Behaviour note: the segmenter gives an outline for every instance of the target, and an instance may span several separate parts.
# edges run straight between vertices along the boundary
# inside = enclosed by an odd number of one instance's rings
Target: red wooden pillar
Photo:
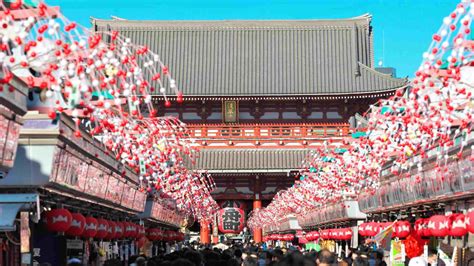
[[[214,217],[212,225],[212,242],[213,244],[217,244],[219,240],[218,235],[218,228],[217,219],[217,215],[214,215]]]
[[[210,244],[210,237],[209,226],[209,222],[206,222],[202,221],[201,223],[200,221],[200,240],[201,244]]]
[[[262,229],[260,228],[255,228],[253,232],[253,238],[256,244],[257,243],[261,243],[262,241]],[[262,206],[261,200],[255,199],[253,202],[253,209],[260,209]]]

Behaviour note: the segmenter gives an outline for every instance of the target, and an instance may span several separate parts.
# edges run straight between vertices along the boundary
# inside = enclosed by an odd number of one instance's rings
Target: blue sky
[[[330,18],[346,18],[368,13],[373,14],[373,21],[375,48],[375,63],[383,59],[384,66],[391,66],[396,68],[398,77],[412,76],[421,61],[421,55],[428,46],[430,42],[432,34],[437,31],[442,22],[442,18],[450,13],[459,1],[451,0],[289,0],[272,1],[268,0],[202,0],[198,1],[188,0],[170,1],[146,0],[46,0],[49,5],[59,5],[63,13],[69,18],[86,26],[90,26],[89,17],[104,18],[116,16],[128,19],[179,20],[212,20],[235,19],[307,19]]]

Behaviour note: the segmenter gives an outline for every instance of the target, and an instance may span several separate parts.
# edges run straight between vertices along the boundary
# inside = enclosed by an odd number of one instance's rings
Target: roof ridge
[[[202,23],[219,22],[217,23],[228,22],[230,23],[235,22],[247,23],[254,22],[331,22],[342,21],[340,22],[359,20],[364,20],[371,21],[372,17],[371,13],[364,13],[364,14],[357,16],[345,18],[324,18],[302,19],[239,19],[205,20],[142,20],[128,19],[115,16],[111,16],[111,19],[105,19],[97,18],[90,16],[91,22],[107,22],[140,23],[181,23],[179,22],[186,23],[192,22],[197,23]]]
[[[359,66],[360,66],[368,71],[385,79],[396,82],[402,82],[407,83],[409,79],[405,78],[399,78],[393,77],[389,74],[382,73],[360,62],[358,62]]]

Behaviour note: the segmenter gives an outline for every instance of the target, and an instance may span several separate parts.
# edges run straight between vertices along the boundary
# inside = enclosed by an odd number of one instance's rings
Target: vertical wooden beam
[[[253,239],[255,243],[261,243],[262,241],[262,229],[260,228],[255,228],[253,231]],[[253,202],[253,209],[260,209],[262,206],[261,200],[257,199],[256,198]]]

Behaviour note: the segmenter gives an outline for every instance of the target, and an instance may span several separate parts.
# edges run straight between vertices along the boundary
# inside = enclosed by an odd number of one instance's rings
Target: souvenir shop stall
[[[473,156],[472,149],[474,135],[471,133],[466,136],[456,138],[452,146],[441,164],[436,159],[439,154],[440,147],[436,147],[426,152],[426,157],[423,162],[424,168],[414,167],[410,169],[400,169],[389,163],[382,171],[380,188],[373,194],[362,195],[359,200],[359,204],[362,211],[368,214],[368,221],[384,221],[394,223],[394,233],[398,235],[398,231],[406,232],[403,238],[409,237],[418,241],[412,241],[419,246],[406,253],[408,257],[415,256],[422,251],[425,245],[435,249],[439,247],[445,252],[451,255],[456,251],[459,258],[466,262],[474,257],[470,249],[474,247],[471,234],[474,230],[471,225],[470,220],[474,215],[472,211],[474,207],[472,194],[474,190],[473,181]],[[362,225],[363,231],[369,224],[369,234],[376,234],[381,230],[377,223],[367,223]],[[407,250],[406,243],[403,250]],[[466,143],[461,145],[462,140]],[[415,156],[412,160],[416,160]]]
[[[16,149],[18,142],[19,134],[19,130],[23,122],[21,117],[26,113],[27,109],[26,96],[28,92],[28,87],[23,81],[17,78],[13,78],[7,83],[4,78],[5,73],[0,70],[0,149],[0,178],[3,178],[13,166],[16,153]]]
[[[16,155],[20,128],[23,123],[22,116],[27,112],[26,96],[28,89],[27,85],[19,79],[15,77],[11,78],[8,82],[5,79],[5,73],[0,70],[0,155],[0,180],[6,178],[14,163]],[[0,264],[5,260],[11,260],[18,256],[19,251],[15,250],[7,253],[2,250],[10,250],[12,246],[10,242],[2,240],[7,237],[0,232]],[[0,222],[0,230],[10,228],[11,225]],[[9,212],[5,209],[0,203],[0,209],[2,216]]]
[[[20,135],[16,163],[7,176],[0,180],[2,198],[16,198],[16,202],[2,203],[4,209],[12,210],[2,217],[2,222],[16,231],[7,233],[9,237],[21,239],[22,253],[32,255],[31,259],[38,262],[61,263],[71,256],[79,257],[83,260],[109,258],[115,255],[125,259],[132,254],[137,254],[139,249],[143,244],[145,233],[144,225],[153,226],[163,226],[169,229],[177,230],[183,217],[176,214],[176,209],[160,207],[155,202],[149,222],[143,218],[147,196],[145,191],[139,187],[139,177],[127,167],[122,167],[102,148],[98,141],[90,137],[72,138],[74,123],[65,115],[54,125],[46,115],[29,113],[24,118],[24,124]],[[99,250],[104,250],[99,256],[95,256]]]

